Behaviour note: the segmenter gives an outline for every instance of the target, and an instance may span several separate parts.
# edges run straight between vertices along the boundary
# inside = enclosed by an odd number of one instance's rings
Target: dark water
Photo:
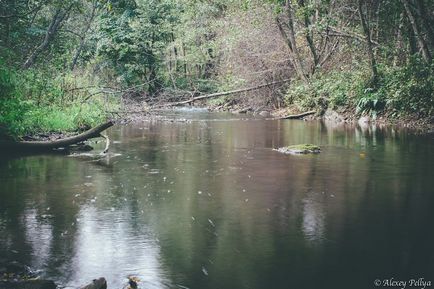
[[[110,288],[121,288],[130,274],[141,278],[141,288],[239,289],[244,288],[374,288],[374,279],[409,280],[423,278],[434,283],[434,136],[419,136],[390,129],[350,127],[335,127],[318,122],[247,120],[228,120],[228,116],[189,112],[184,118],[195,120],[183,122],[157,122],[115,127],[109,131],[114,155],[100,159],[54,155],[42,155],[1,160],[0,165],[0,258],[4,261],[17,260],[43,271],[43,275],[65,285],[78,287],[101,275],[107,278]],[[280,146],[300,143],[321,144],[323,151],[318,155],[296,156],[283,155],[271,150]]]

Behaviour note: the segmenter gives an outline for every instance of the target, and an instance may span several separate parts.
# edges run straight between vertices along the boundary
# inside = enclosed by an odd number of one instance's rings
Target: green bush
[[[416,57],[411,59],[409,63],[405,66],[397,68],[391,68],[386,71],[383,78],[383,83],[381,91],[386,100],[387,108],[391,110],[397,115],[415,114],[421,117],[428,117],[434,115],[434,64],[428,65],[421,59]]]
[[[356,97],[362,83],[366,77],[363,71],[350,72],[340,71],[339,72],[319,73],[310,79],[309,83],[297,80],[292,83],[285,97],[285,101],[287,105],[295,104],[301,110],[321,107],[322,108],[326,108],[328,107],[335,108],[343,106],[352,105]]]
[[[38,73],[32,70],[24,71],[16,71],[7,67],[0,62],[0,136],[18,137],[27,134],[43,132],[64,131],[74,131],[81,128],[97,124],[105,119],[105,114],[102,101],[97,98],[85,102],[82,97],[73,97],[67,94],[65,87],[66,77],[51,78],[45,73]]]
[[[311,78],[309,84],[298,80],[293,82],[285,97],[286,105],[294,104],[301,110],[316,108],[333,108],[349,106],[355,108],[357,113],[375,116],[380,112],[387,112],[395,116],[415,115],[422,118],[434,115],[434,64],[428,64],[419,58],[414,57],[404,67],[378,66],[379,76],[377,83],[373,84],[369,74],[366,70],[357,70],[320,73]]]

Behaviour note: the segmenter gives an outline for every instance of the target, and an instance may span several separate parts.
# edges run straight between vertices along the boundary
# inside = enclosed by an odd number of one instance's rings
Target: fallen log
[[[113,121],[109,121],[77,135],[57,140],[49,141],[18,141],[14,142],[6,141],[0,141],[0,149],[17,150],[21,151],[26,150],[32,151],[37,150],[50,150],[58,148],[62,148],[67,147],[74,144],[82,142],[88,139],[99,137],[101,132],[105,130],[114,125]]]
[[[273,118],[269,118],[266,120],[274,120],[291,119],[299,119],[309,115],[315,114],[317,112],[313,110],[311,111],[310,111],[298,114],[293,115],[289,115],[281,117]]]
[[[110,144],[110,140],[108,136],[104,134],[100,133],[100,135],[99,136],[105,139],[106,143],[105,149],[103,150],[102,154],[106,154],[108,152]]]
[[[202,95],[183,101],[176,102],[163,104],[162,106],[178,106],[187,104],[200,100],[208,98],[223,96],[233,94],[250,91],[258,89],[272,85],[288,82],[291,80],[287,79],[285,80],[272,82],[252,87],[223,92],[214,93],[205,95]]]

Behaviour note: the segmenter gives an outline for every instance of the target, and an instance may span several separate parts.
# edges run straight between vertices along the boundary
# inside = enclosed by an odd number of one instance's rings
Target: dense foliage
[[[168,0],[9,0],[0,2],[0,127],[3,133],[16,136],[37,131],[72,130],[99,122],[107,115],[110,107],[121,105],[125,98],[132,98],[149,103],[177,99],[203,93],[227,90],[292,79],[290,86],[271,86],[258,91],[211,100],[216,104],[263,107],[289,105],[300,109],[350,107],[357,113],[374,115],[381,113],[396,117],[407,115],[426,118],[433,115],[433,75],[432,54],[434,50],[434,0],[428,0],[261,0],[214,0],[210,1]]]

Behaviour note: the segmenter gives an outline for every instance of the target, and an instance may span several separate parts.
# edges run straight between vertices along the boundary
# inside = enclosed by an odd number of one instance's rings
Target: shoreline
[[[308,116],[302,117],[299,119],[306,121],[320,120],[337,125],[358,125],[362,127],[372,126],[381,127],[390,127],[398,129],[404,129],[414,133],[423,134],[427,134],[434,133],[434,124],[428,119],[423,119],[414,117],[396,118],[387,117],[387,114],[382,114],[375,118],[364,115],[359,117],[352,109],[327,109]],[[174,121],[163,118],[165,116],[160,112],[182,109],[192,109],[196,108],[205,109],[211,112],[228,112],[237,115],[242,114],[260,116],[267,120],[276,120],[287,115],[302,113],[302,111],[288,107],[277,109],[269,108],[265,107],[244,109],[238,106],[216,107],[200,104],[183,107],[170,107],[162,109],[155,109],[149,108],[149,110],[137,112],[133,110],[131,113],[127,109],[117,114],[118,117],[114,123],[122,125],[133,123],[137,123],[145,121]],[[48,132],[28,134],[18,139],[29,141],[51,141],[74,136],[84,131],[78,130],[73,132]]]

